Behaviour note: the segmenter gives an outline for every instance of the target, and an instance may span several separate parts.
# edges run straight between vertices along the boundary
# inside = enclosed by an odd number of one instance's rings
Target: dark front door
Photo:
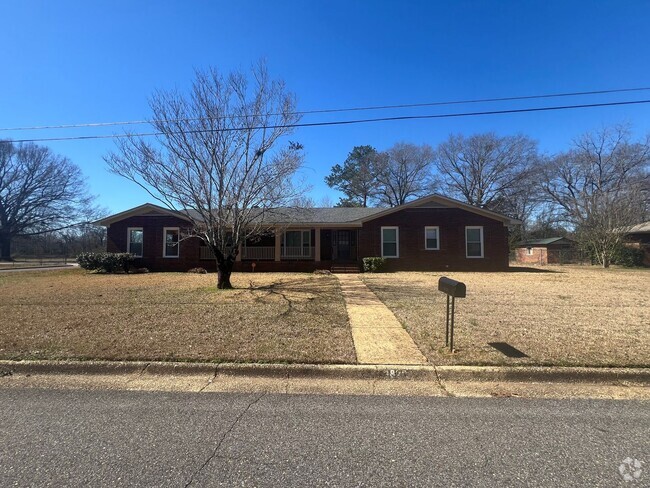
[[[338,253],[339,259],[344,260],[348,260],[352,257],[350,256],[351,250],[351,242],[350,231],[344,230],[338,232],[338,237],[337,241],[338,245]]]
[[[356,260],[356,231],[352,230],[339,230],[334,232],[333,244],[334,250],[333,255],[334,259],[342,261],[351,261]]]

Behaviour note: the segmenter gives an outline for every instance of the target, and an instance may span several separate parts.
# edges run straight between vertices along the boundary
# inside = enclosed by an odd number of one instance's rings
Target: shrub
[[[379,257],[364,257],[363,260],[363,268],[364,272],[374,273],[375,272],[381,272],[384,267],[385,263],[385,258]]]
[[[612,257],[612,263],[626,267],[639,267],[643,265],[644,255],[643,250],[636,248],[624,246],[620,246],[615,252]]]
[[[139,267],[141,268],[136,268],[131,270],[131,273],[138,274],[145,274],[150,272],[148,268],[144,267]]]
[[[108,273],[123,272],[128,272],[130,266],[135,259],[133,255],[128,253],[105,253],[83,253],[77,256],[77,263],[84,269],[89,270],[100,271]]]
[[[188,270],[187,273],[206,274],[207,274],[207,270],[201,267],[196,267]]]

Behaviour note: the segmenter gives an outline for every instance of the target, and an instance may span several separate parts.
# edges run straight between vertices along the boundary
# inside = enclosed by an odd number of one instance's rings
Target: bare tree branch
[[[0,260],[11,260],[11,239],[20,236],[35,235],[71,227],[79,223],[90,210],[93,198],[89,195],[80,169],[67,159],[52,153],[49,148],[30,144],[14,144],[10,141],[0,141]]]
[[[152,124],[161,134],[154,143],[133,136],[117,141],[117,150],[105,158],[111,171],[139,185],[160,203],[185,215],[192,223],[191,234],[201,239],[214,251],[217,261],[220,288],[229,288],[232,269],[240,244],[269,230],[269,211],[289,205],[303,194],[305,188],[293,184],[293,178],[303,161],[302,146],[291,142],[272,151],[293,129],[285,127],[297,123],[300,117],[296,112],[294,95],[286,91],[283,81],[271,80],[264,64],[252,69],[250,80],[241,72],[223,75],[214,69],[197,73],[190,94],[186,96],[175,92],[158,92],[151,98]]]
[[[614,252],[619,248],[628,229],[633,225],[647,219],[650,206],[650,139],[640,142],[632,142],[628,127],[617,126],[586,134],[575,140],[571,149],[554,157],[547,162],[543,174],[542,186],[548,205],[555,209],[560,218],[574,229],[581,245],[596,258],[604,267],[608,267]]]

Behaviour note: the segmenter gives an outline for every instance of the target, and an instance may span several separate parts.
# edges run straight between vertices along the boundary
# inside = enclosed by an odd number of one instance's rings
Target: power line
[[[505,97],[433,102],[406,104],[369,106],[327,109],[318,109],[292,112],[288,114],[295,115],[302,115],[349,112],[412,108],[466,104],[477,104],[482,103],[554,98],[608,94],[630,92],[649,91],[650,87],[639,87],[635,88],[628,88],[547,94],[522,96]],[[52,125],[6,128],[0,128],[0,131],[18,131],[56,129],[85,128],[150,124],[160,122],[174,122],[228,119],[251,117],[261,114],[252,114],[250,115],[240,115],[188,118],[161,120],[134,120],[118,122],[104,122],[58,125]],[[277,113],[272,113],[271,116],[284,115]]]
[[[634,105],[650,103],[650,99],[640,100],[573,105],[542,107],[474,112],[401,116],[362,119],[290,124],[247,127],[234,127],[219,129],[208,129],[180,131],[171,131],[170,134],[179,134],[183,133],[192,134],[219,132],[229,132],[247,130],[255,130],[289,128],[331,126],[392,121],[452,118],[491,115],[553,111],[600,107]],[[46,142],[76,140],[109,139],[133,137],[149,137],[166,134],[158,131],[145,133],[102,135],[59,137],[12,140],[17,143],[30,142]]]

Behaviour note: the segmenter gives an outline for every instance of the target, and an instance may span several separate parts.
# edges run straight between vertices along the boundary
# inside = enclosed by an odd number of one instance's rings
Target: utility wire
[[[467,104],[476,104],[483,103],[566,97],[608,94],[630,92],[649,91],[650,87],[639,87],[635,88],[629,88],[561,93],[536,95],[475,99],[406,104],[353,107],[329,109],[320,109],[290,112],[289,115],[302,115],[349,112],[411,108]],[[118,122],[105,122],[57,125],[5,128],[0,128],[0,131],[19,131],[53,129],[83,128],[150,124],[160,122],[174,122],[227,119],[231,118],[254,117],[255,113],[250,115],[239,115],[158,120],[134,120]],[[267,114],[274,116],[284,115],[277,113]]]
[[[171,131],[167,134],[194,134],[220,132],[290,128],[332,126],[391,121],[435,119],[478,116],[553,111],[614,106],[636,105],[650,103],[650,99],[640,100],[572,105],[543,107],[473,112],[401,116],[348,120],[290,124],[282,125],[273,125],[246,127],[231,127],[219,129],[201,129],[182,131]],[[16,143],[33,142],[43,142],[77,140],[108,139],[135,137],[148,137],[166,134],[158,131],[144,133],[78,136],[25,139],[11,140]]]

